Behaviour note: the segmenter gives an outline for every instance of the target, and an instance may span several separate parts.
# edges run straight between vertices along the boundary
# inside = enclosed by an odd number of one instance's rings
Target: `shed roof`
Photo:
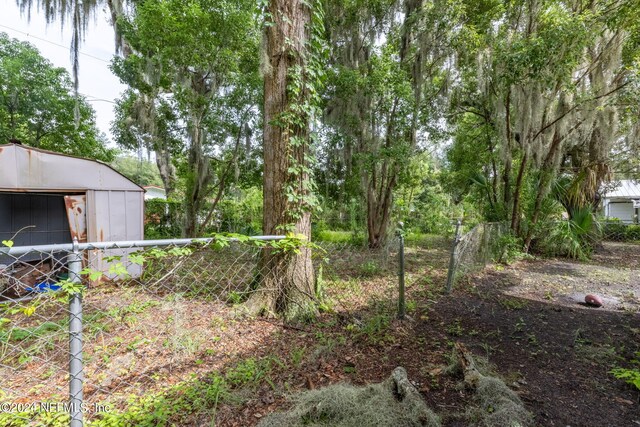
[[[67,155],[16,144],[5,144],[0,146],[0,191],[49,192],[97,190],[143,191],[145,190],[106,164],[101,162]]]
[[[620,180],[615,184],[619,184],[616,187],[606,192],[604,196],[606,198],[619,198],[640,199],[640,182],[632,180]]]

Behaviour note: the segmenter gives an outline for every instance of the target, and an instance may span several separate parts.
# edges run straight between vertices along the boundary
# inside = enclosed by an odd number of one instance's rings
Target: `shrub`
[[[629,225],[628,227],[627,225],[624,235],[625,239],[631,241],[640,241],[640,225]]]
[[[182,205],[179,201],[158,199],[145,200],[145,218],[144,222],[146,239],[152,239],[175,238],[180,236],[181,230]]]
[[[570,219],[550,224],[550,228],[546,236],[542,239],[541,246],[543,250],[547,255],[565,257],[583,260],[589,259],[594,249],[596,243],[600,234],[600,225],[595,218],[589,208],[584,208],[575,211],[572,219]]]
[[[498,256],[496,261],[502,263],[509,264],[524,257],[523,247],[524,245],[523,240],[511,233],[509,233],[500,237],[496,243],[498,250],[496,251]]]
[[[607,240],[624,240],[626,237],[626,232],[627,226],[618,219],[611,219],[604,222],[603,229],[603,237]]]

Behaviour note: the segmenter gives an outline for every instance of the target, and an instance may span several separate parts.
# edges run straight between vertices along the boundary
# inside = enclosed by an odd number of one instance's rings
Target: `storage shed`
[[[144,239],[144,189],[139,186],[104,163],[43,150],[17,144],[0,145],[0,240],[13,240],[15,246],[72,243],[74,236],[80,242],[100,242],[107,241],[140,240]],[[103,253],[90,256],[89,264],[94,268],[102,270],[107,266],[102,263]]]
[[[606,191],[603,197],[603,210],[604,216],[608,219],[618,219],[625,223],[637,223],[640,206],[640,182],[631,180],[621,180],[614,184],[613,189]]]

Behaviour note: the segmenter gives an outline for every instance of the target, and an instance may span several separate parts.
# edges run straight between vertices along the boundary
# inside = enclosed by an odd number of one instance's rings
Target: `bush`
[[[180,236],[181,232],[182,205],[179,201],[158,199],[145,200],[145,217],[144,222],[146,239],[154,239],[175,238]]]
[[[611,219],[604,222],[603,229],[603,238],[606,240],[622,240],[626,239],[626,234],[627,226],[618,219]]]
[[[509,264],[524,257],[526,255],[523,251],[524,243],[522,239],[511,233],[509,233],[500,237],[496,243],[497,248],[496,253],[498,256],[495,261],[500,263]]]
[[[628,227],[627,225],[624,235],[626,240],[631,241],[640,241],[640,225],[629,225]]]
[[[545,254],[552,256],[568,257],[573,259],[586,260],[590,258],[593,252],[595,245],[598,240],[600,227],[594,216],[588,208],[575,211],[573,218],[566,220],[553,223],[549,225],[549,230],[542,239],[540,246]]]
[[[219,203],[214,223],[207,232],[221,231],[252,235],[262,234],[262,211],[263,207],[262,192],[261,188],[255,187],[247,188],[236,188],[230,191],[228,195]]]

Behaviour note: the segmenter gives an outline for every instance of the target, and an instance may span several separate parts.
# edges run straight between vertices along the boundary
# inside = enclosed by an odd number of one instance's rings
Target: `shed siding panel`
[[[109,191],[109,205],[107,210],[110,214],[109,217],[110,231],[108,240],[114,241],[127,240],[127,214],[125,192],[117,191]]]
[[[86,192],[86,211],[87,233],[87,242],[93,242],[98,241],[97,236],[96,210],[95,199],[95,193],[92,189]]]
[[[96,241],[110,241],[111,232],[110,225],[110,208],[109,191],[94,191],[94,203],[95,209],[94,213],[95,217],[96,237]]]
[[[127,240],[141,240],[143,237],[143,229],[142,231],[143,223],[143,194],[136,192],[126,192],[125,196],[126,198],[126,208],[127,216],[126,220],[127,224]]]
[[[141,212],[143,208],[143,192],[109,191],[94,191],[92,196],[88,197],[88,205],[93,204],[91,211],[95,217],[95,225],[89,225],[89,238],[96,232],[99,241],[137,240],[142,238],[142,219]],[[104,256],[125,256],[129,253],[137,250],[131,249],[113,249],[115,250],[100,251],[92,255],[90,263],[92,267],[105,272],[109,270],[109,263],[104,261]],[[133,277],[138,277],[141,273],[141,267],[134,264],[130,264],[125,261],[129,274]]]
[[[87,204],[88,214],[87,218],[88,224],[89,241],[139,240],[143,238],[143,193],[139,192],[111,191],[93,191],[88,193]]]

